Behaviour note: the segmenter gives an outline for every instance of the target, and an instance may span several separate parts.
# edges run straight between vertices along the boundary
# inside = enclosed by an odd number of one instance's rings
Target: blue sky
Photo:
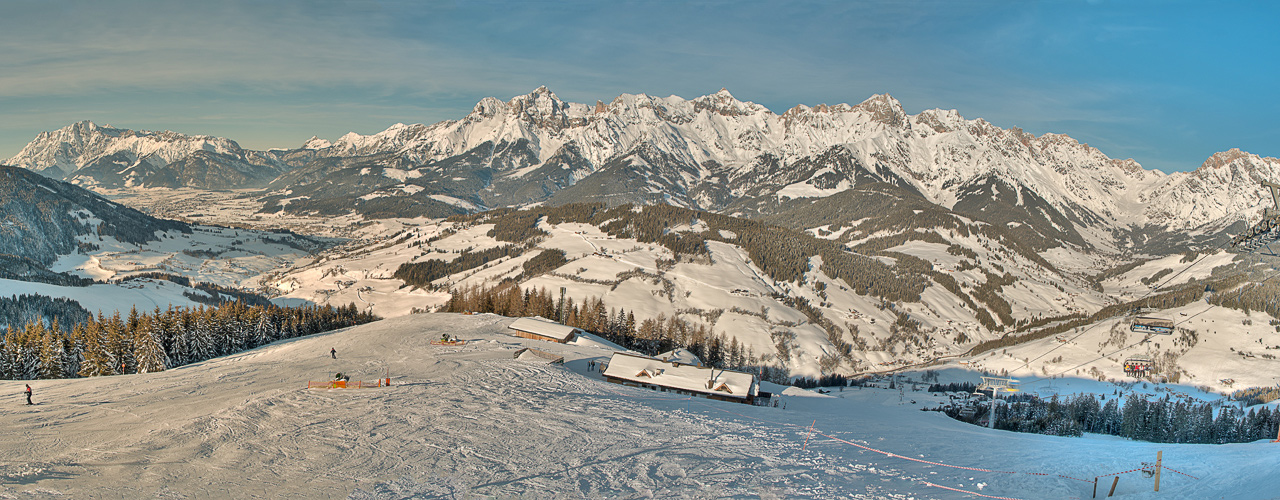
[[[738,99],[760,103],[779,113],[797,104],[856,103],[876,93],[892,94],[912,113],[931,108],[956,109],[964,116],[1036,133],[1065,133],[1116,158],[1130,158],[1167,172],[1194,169],[1215,152],[1235,147],[1265,156],[1280,156],[1279,30],[1280,8],[1268,2],[1082,1],[665,2],[325,1],[84,2],[3,0],[0,29],[0,158],[10,157],[37,134],[86,119],[119,127],[226,136],[249,148],[296,147],[312,135],[333,139],[347,132],[374,133],[396,122],[427,123],[464,116],[482,96],[507,99],[545,84],[565,100],[590,103],[626,93],[696,97],[727,87]]]

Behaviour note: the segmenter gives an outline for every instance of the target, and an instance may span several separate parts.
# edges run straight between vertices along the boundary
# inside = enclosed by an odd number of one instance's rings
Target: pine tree
[[[82,330],[80,335],[83,339],[84,345],[82,356],[81,368],[78,374],[84,377],[103,376],[116,374],[115,369],[116,364],[115,358],[106,346],[101,324],[90,320]]]
[[[254,328],[253,339],[254,347],[268,344],[275,341],[275,329],[271,321],[270,309],[265,308],[257,308],[258,312]]]
[[[134,359],[136,360],[138,373],[152,373],[162,371],[166,368],[165,363],[166,355],[153,327],[154,321],[149,318],[144,318],[139,323],[137,327],[134,342]]]
[[[13,364],[8,341],[16,336],[11,325],[7,325],[4,337],[0,339],[0,377],[7,379],[13,379]]]
[[[102,343],[108,352],[113,363],[109,374],[121,374],[128,373],[132,368],[131,357],[131,339],[129,339],[126,325],[117,311],[113,316],[105,320],[102,331],[103,338]]]
[[[37,320],[27,324],[24,332],[21,336],[17,367],[20,372],[20,379],[39,379],[41,371],[41,362],[39,345],[46,332],[42,320]]]
[[[45,331],[40,343],[39,354],[40,362],[39,379],[58,379],[63,378],[64,351],[61,332],[56,330],[56,321],[54,327]]]

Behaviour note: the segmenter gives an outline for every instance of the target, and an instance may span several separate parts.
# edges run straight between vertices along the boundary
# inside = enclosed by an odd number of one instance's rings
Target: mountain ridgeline
[[[1025,247],[1040,251],[1065,245],[1091,251],[1165,254],[1221,240],[1224,231],[1259,213],[1268,199],[1259,182],[1280,177],[1280,161],[1233,150],[1216,154],[1194,171],[1167,174],[1143,168],[1132,160],[1112,160],[1096,149],[1059,134],[1032,135],[1016,128],[1002,129],[981,119],[967,120],[953,110],[926,110],[911,116],[894,97],[878,94],[857,105],[797,106],[779,115],[755,103],[739,101],[726,90],[693,99],[626,94],[594,105],[565,102],[545,87],[507,101],[486,97],[466,116],[429,125],[396,125],[374,135],[348,134],[334,141],[313,138],[294,150],[250,151],[225,138],[117,129],[83,122],[42,134],[7,162],[79,184],[104,187],[260,188],[261,211],[330,216],[355,212],[369,218],[438,217],[540,203],[664,204],[742,217],[805,223],[807,228],[845,224],[880,213],[871,207],[914,205],[927,212],[942,210],[1005,229]]]
[[[590,106],[563,101],[545,87],[509,100],[482,99],[467,116],[430,125],[395,125],[372,136],[351,133],[332,141],[315,138],[292,150],[250,151],[225,138],[101,127],[87,121],[41,135],[8,162],[21,168],[0,169],[0,198],[6,218],[0,232],[0,277],[80,286],[89,280],[47,270],[60,254],[93,251],[97,237],[138,244],[191,228],[123,208],[78,187],[234,189],[261,214],[330,218],[356,214],[368,220],[396,218],[370,240],[260,280],[264,292],[319,303],[344,295],[392,314],[435,309],[547,315],[552,289],[572,290],[577,307],[557,304],[553,314],[572,325],[611,331],[607,338],[647,352],[685,344],[733,366],[809,376],[858,373],[1004,349],[1054,336],[1080,335],[1106,322],[1106,345],[1126,346],[1123,317],[1137,307],[1176,309],[1201,301],[1244,312],[1266,309],[1272,288],[1244,285],[1274,270],[1266,260],[1220,254],[1215,248],[1271,203],[1260,182],[1280,178],[1280,161],[1235,150],[1215,154],[1194,171],[1165,174],[1103,153],[1060,134],[1035,135],[936,108],[911,115],[892,96],[876,95],[857,105],[799,106],[780,114],[722,91],[693,99],[628,95]],[[1186,371],[1178,362],[1200,335],[1189,326],[1178,330],[1178,341],[1148,348],[1159,375],[1173,381]],[[27,316],[63,307],[26,300],[9,308]],[[182,254],[216,259],[220,253],[183,247]],[[1184,272],[1212,255],[1202,269]]]

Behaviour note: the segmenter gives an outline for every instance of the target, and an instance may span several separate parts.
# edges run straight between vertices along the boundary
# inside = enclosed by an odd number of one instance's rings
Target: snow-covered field
[[[56,298],[66,298],[74,300],[91,313],[95,314],[100,311],[109,316],[114,312],[118,311],[124,316],[135,306],[140,312],[150,312],[157,308],[164,310],[170,306],[177,307],[198,307],[198,303],[183,295],[183,292],[192,292],[193,289],[166,281],[149,279],[132,281],[127,284],[97,284],[86,287],[74,287],[0,279],[0,297],[9,297],[26,294],[39,295]]]
[[[153,374],[34,382],[36,406],[21,404],[22,381],[6,382],[11,391],[0,409],[8,430],[0,436],[0,497],[21,498],[763,498],[958,499],[984,496],[1026,499],[1091,497],[1094,477],[1139,468],[1162,450],[1166,469],[1158,495],[1140,471],[1120,475],[1117,498],[1274,498],[1280,489],[1275,445],[1266,442],[1226,445],[1161,445],[1101,437],[1064,438],[993,431],[917,410],[932,398],[925,392],[851,388],[824,394],[788,388],[776,409],[705,400],[609,384],[585,368],[590,360],[606,360],[613,348],[588,338],[565,346],[505,336],[511,318],[420,313],[335,332],[281,342],[236,355]],[[306,390],[307,380],[325,380],[336,372],[371,381],[389,372],[393,388]],[[527,345],[565,356],[564,367],[513,359],[514,350]],[[440,347],[427,344],[445,332],[470,341],[463,347]],[[969,375],[949,369],[944,376],[959,379]],[[1099,482],[1104,495],[1111,477]]]
[[[194,226],[190,235],[174,231],[161,234],[161,239],[141,245],[126,244],[109,237],[100,239],[84,236],[79,238],[100,248],[89,253],[76,253],[60,256],[50,269],[56,272],[62,272],[103,281],[117,281],[131,275],[154,272],[185,276],[193,282],[205,282],[233,288],[249,285],[248,279],[278,268],[295,264],[309,255],[310,251],[323,249],[322,243],[288,234],[210,226]]]
[[[127,313],[133,306],[144,312],[158,308],[199,306],[185,294],[208,296],[206,292],[158,279],[129,278],[138,274],[157,273],[187,277],[193,285],[204,282],[232,289],[257,290],[261,277],[275,270],[295,266],[313,260],[312,252],[322,250],[330,240],[299,237],[293,234],[210,226],[193,226],[193,231],[187,234],[176,231],[161,233],[159,240],[137,245],[121,242],[112,237],[80,236],[80,241],[97,246],[96,250],[60,256],[49,269],[104,282],[85,287],[61,286],[0,278],[0,297],[34,294],[75,300],[92,313],[102,312],[109,316],[114,312]],[[296,299],[292,304],[310,304]]]
[[[187,188],[174,189],[166,188],[143,188],[135,187],[119,189],[94,188],[95,192],[113,201],[127,205],[156,217],[184,221],[194,224],[219,225],[233,227],[278,228],[287,229],[303,234],[323,236],[343,236],[353,227],[361,225],[363,221],[359,216],[331,217],[319,217],[300,216],[282,212],[274,213],[257,213],[262,207],[255,190],[237,190],[217,191]]]

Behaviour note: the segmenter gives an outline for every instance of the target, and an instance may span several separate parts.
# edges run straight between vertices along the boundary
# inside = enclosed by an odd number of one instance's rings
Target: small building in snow
[[[667,361],[628,353],[614,353],[603,375],[607,381],[619,384],[690,395],[725,401],[753,404],[759,390],[759,385],[754,374],[739,371],[727,370],[682,363],[678,361]]]
[[[669,362],[678,362],[684,364],[701,366],[701,362],[697,355],[686,349],[677,347],[669,351],[653,356],[654,358]]]
[[[542,340],[560,343],[566,343],[575,339],[582,330],[557,323],[530,318],[519,318],[509,326],[515,336],[537,340]]]

